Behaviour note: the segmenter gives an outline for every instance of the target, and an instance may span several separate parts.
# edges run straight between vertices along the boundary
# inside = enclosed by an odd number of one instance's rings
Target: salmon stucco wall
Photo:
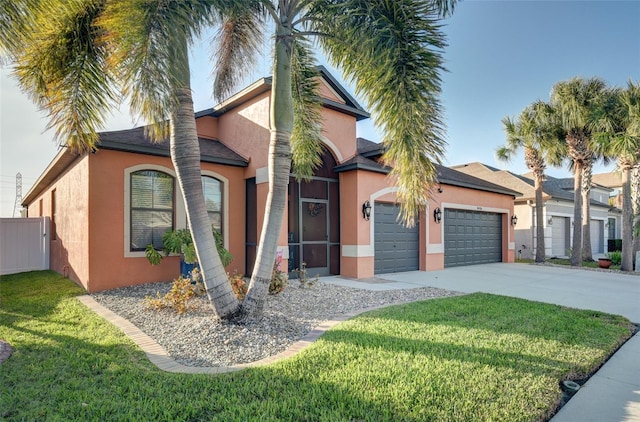
[[[245,178],[255,177],[257,169],[267,166],[269,142],[270,138],[269,125],[269,92],[266,92],[226,112],[218,118],[218,138],[227,146],[242,156],[251,159],[245,173]]]
[[[394,203],[396,188],[392,187],[392,182],[385,174],[362,170],[357,170],[340,173],[341,229],[341,274],[346,277],[363,278],[374,277],[374,243],[372,238],[375,201]],[[362,208],[365,201],[369,201],[372,207],[371,214],[371,220],[364,220]]]
[[[88,215],[90,221],[89,246],[90,275],[85,287],[92,292],[124,286],[160,281],[170,281],[179,275],[179,257],[165,257],[160,265],[152,266],[144,256],[144,252],[129,252],[126,244],[125,237],[127,221],[126,189],[127,169],[141,169],[145,168],[159,170],[175,175],[170,158],[105,150],[101,150],[91,157],[89,188],[90,194]],[[209,171],[218,173],[228,179],[228,208],[233,212],[228,212],[228,248],[234,256],[234,261],[230,266],[230,270],[244,271],[244,195],[243,168],[224,166],[204,163],[203,172]],[[176,228],[186,228],[186,214],[176,181],[176,196],[174,224]]]
[[[60,175],[38,196],[28,206],[28,216],[47,216],[51,218],[50,249],[50,269],[67,276],[72,280],[86,288],[90,270],[88,253],[89,249],[89,220],[87,219],[88,209],[89,155],[82,155],[74,160],[74,164]],[[42,214],[40,214],[40,204],[42,204]],[[55,217],[53,211],[55,201]]]

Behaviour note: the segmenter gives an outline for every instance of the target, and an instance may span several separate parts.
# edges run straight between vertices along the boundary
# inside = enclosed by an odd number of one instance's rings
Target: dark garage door
[[[408,228],[397,222],[399,207],[394,204],[388,204],[376,202],[374,208],[374,219],[375,223],[374,232],[375,246],[374,271],[376,274],[417,270],[419,269],[419,234],[418,225]]]
[[[450,209],[445,209],[443,222],[445,231],[444,240],[445,267],[449,267],[497,262],[502,262],[502,215],[495,213]]]

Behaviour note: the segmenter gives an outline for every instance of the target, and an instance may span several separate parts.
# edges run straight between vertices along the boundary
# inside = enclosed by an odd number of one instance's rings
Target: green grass
[[[558,265],[564,265],[571,266],[569,259],[559,258],[551,258],[547,260],[550,263]],[[600,268],[597,260],[594,261],[583,261],[582,266],[590,268]],[[620,270],[620,265],[611,265],[609,269],[614,270]]]
[[[51,272],[35,272],[1,278],[0,336],[16,348],[12,357],[0,366],[0,420],[149,420],[184,421],[202,420],[413,421],[528,421],[548,418],[561,399],[560,380],[582,378],[598,367],[630,335],[632,327],[627,319],[598,312],[573,310],[562,307],[485,294],[476,294],[394,306],[365,314],[334,327],[309,348],[294,357],[272,365],[224,375],[165,374],[149,363],[142,352],[120,331],[85,308],[73,297],[83,292],[72,283]]]

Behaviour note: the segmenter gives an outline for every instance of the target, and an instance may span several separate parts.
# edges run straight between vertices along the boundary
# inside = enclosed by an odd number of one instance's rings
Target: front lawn
[[[473,420],[528,421],[548,419],[561,399],[560,380],[582,378],[593,371],[631,334],[632,326],[625,318],[592,311],[584,311],[492,295],[479,294],[432,300],[386,308],[365,314],[334,327],[309,348],[294,357],[275,364],[224,375],[192,375],[163,373],[148,362],[143,352],[113,326],[91,312],[73,297],[84,293],[71,282],[52,272],[37,272],[3,277],[0,281],[0,338],[8,340],[17,351],[0,368],[0,420],[228,420],[417,421],[466,421]]]

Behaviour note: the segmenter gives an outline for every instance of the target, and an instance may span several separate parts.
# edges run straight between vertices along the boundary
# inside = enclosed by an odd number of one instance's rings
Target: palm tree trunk
[[[258,247],[256,261],[247,293],[241,307],[241,319],[254,319],[261,315],[271,279],[276,257],[278,242],[286,205],[288,191],[288,185],[292,155],[290,141],[294,121],[293,102],[291,87],[292,73],[291,64],[293,40],[290,30],[282,25],[278,24],[276,39],[271,97],[271,132],[269,152],[269,190],[265,207],[265,215]]]
[[[631,194],[631,184],[630,180],[631,170],[630,166],[625,166],[620,163],[620,166],[622,173],[622,255],[621,270],[626,271],[633,271],[633,243],[632,232],[633,220]]]
[[[205,204],[202,188],[200,165],[200,152],[195,121],[192,96],[190,86],[187,42],[185,37],[181,46],[175,51],[184,65],[180,75],[182,86],[177,93],[179,106],[170,118],[171,129],[170,144],[171,157],[186,207],[190,228],[208,297],[219,317],[225,319],[229,319],[237,313],[239,306],[238,301],[234,294],[216,248],[215,242]]]
[[[570,264],[573,266],[582,266],[582,230],[581,226],[582,218],[582,197],[581,193],[582,187],[582,162],[578,160],[574,164],[574,205],[573,238],[572,251],[570,259]]]
[[[636,252],[640,250],[640,236],[638,232],[640,231],[640,163],[637,163],[633,168],[631,180],[631,187],[632,211],[634,216],[633,225],[634,236],[633,237],[633,259],[634,269],[638,271],[638,264],[636,261]]]
[[[592,181],[593,159],[591,158],[584,161],[582,180],[582,225],[581,223],[582,231],[582,261],[593,261],[593,257],[591,244],[590,213],[590,193]]]
[[[542,193],[543,181],[543,175],[539,175],[534,172],[535,176],[534,184],[535,190],[535,199],[536,221],[536,253],[535,262],[545,262],[545,239],[544,232],[543,197]]]

